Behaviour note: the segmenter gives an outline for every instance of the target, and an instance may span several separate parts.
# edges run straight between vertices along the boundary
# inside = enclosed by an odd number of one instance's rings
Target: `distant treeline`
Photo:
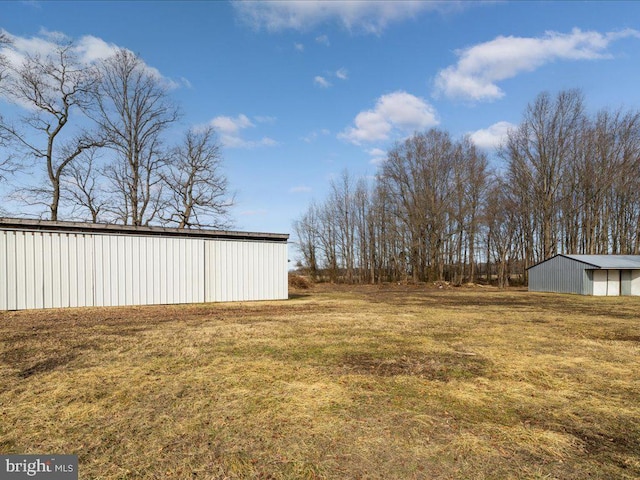
[[[588,254],[640,254],[640,112],[603,109],[592,115],[586,111],[583,94],[575,89],[555,94],[543,93],[527,106],[520,125],[510,131],[497,153],[504,163],[500,169],[491,169],[486,154],[477,148],[468,137],[456,142],[446,131],[434,129],[414,135],[390,150],[374,181],[356,180],[347,172],[332,182],[330,195],[322,203],[312,203],[302,217],[293,223],[304,268],[311,277],[336,281],[373,283],[387,281],[449,281],[455,284],[490,280],[501,286],[508,286],[510,278],[526,281],[526,268],[557,253]]]

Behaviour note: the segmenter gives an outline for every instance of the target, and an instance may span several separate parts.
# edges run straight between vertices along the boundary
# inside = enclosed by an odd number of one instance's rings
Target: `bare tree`
[[[550,257],[557,252],[559,240],[558,235],[558,221],[563,190],[562,186],[571,156],[575,151],[576,130],[580,128],[584,114],[583,95],[578,89],[559,92],[554,99],[546,92],[539,95],[533,103],[528,105],[522,122],[518,128],[509,132],[501,156],[507,161],[510,174],[515,183],[527,188],[531,204],[535,209],[534,215],[539,228],[535,233],[540,235],[539,251],[529,261],[535,261]]]
[[[129,51],[122,48],[100,66],[100,82],[94,97],[97,113],[94,117],[107,141],[107,145],[115,154],[114,161],[108,165],[104,172],[111,182],[113,189],[113,196],[110,207],[117,220],[125,224],[146,225],[158,217],[163,206],[163,193],[162,170],[167,165],[168,155],[161,140],[163,134],[179,117],[178,110],[169,99],[168,88],[154,71],[149,70],[141,59]]]
[[[163,219],[168,223],[176,224],[178,228],[185,228],[207,226],[217,228],[227,228],[230,224],[228,209],[233,205],[234,199],[228,188],[228,181],[222,170],[222,159],[219,145],[213,127],[208,127],[203,130],[191,130],[186,133],[182,143],[172,151],[167,168],[162,175],[169,196]]]
[[[74,162],[66,172],[64,177],[63,188],[63,192],[73,206],[72,215],[75,217],[79,217],[84,220],[89,219],[93,224],[105,219],[100,215],[103,214],[108,204],[107,193],[103,185],[104,181],[102,174],[97,166],[97,155],[96,150],[89,150],[80,157],[78,162]],[[85,214],[81,213],[86,210]]]
[[[15,166],[12,156],[8,153],[4,154],[4,152],[0,154],[0,182],[5,180],[7,175],[13,173]],[[0,93],[3,92],[4,81],[7,74],[6,72],[9,64],[5,56],[4,56],[0,50]],[[7,147],[9,145],[11,138],[4,129],[0,128],[0,149]],[[8,36],[4,32],[0,31],[0,49],[11,45],[11,42]],[[4,119],[0,113],[0,125],[4,125]]]
[[[74,43],[60,39],[53,52],[45,56],[27,56],[22,64],[9,66],[4,93],[15,103],[28,109],[28,113],[21,118],[18,127],[6,122],[0,122],[0,132],[6,139],[10,139],[22,155],[18,160],[24,164],[30,164],[29,160],[35,160],[35,164],[43,164],[48,182],[45,186],[33,188],[31,192],[34,196],[34,203],[43,203],[48,206],[51,220],[57,220],[61,196],[61,181],[66,169],[84,152],[103,145],[103,141],[85,131],[76,129],[75,133],[64,135],[69,129],[70,119],[89,106],[89,94],[96,82],[95,70],[80,63],[74,52]]]
[[[293,223],[293,228],[296,235],[298,248],[303,257],[304,264],[307,268],[310,276],[314,282],[317,278],[319,269],[318,260],[319,228],[319,219],[318,208],[315,203],[312,203],[301,218]]]

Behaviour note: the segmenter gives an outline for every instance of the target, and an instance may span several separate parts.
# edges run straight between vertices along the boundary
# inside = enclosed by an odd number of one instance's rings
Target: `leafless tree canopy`
[[[167,134],[179,117],[178,109],[171,99],[168,82],[134,53],[123,49],[106,59],[90,65],[80,62],[73,43],[59,36],[54,53],[44,56],[26,56],[20,65],[10,63],[0,52],[0,93],[15,104],[17,112],[22,109],[23,115],[8,119],[0,117],[0,180],[4,181],[18,167],[45,175],[46,180],[19,192],[24,204],[45,206],[52,221],[64,217],[76,220],[144,225],[151,223],[164,223],[186,228],[195,226],[225,228],[231,225],[228,211],[234,200],[222,168],[222,155],[213,128],[189,131],[180,144],[169,144]],[[0,31],[0,48],[11,48],[10,38]]]
[[[497,171],[490,171],[486,155],[478,150],[469,139],[454,141],[447,132],[435,130],[419,133],[392,148],[374,183],[369,186],[355,183],[346,172],[339,181],[333,183],[328,199],[314,204],[293,224],[304,265],[311,275],[333,281],[362,282],[400,281],[449,281],[455,284],[484,280],[505,286],[516,279],[526,281],[526,268],[556,253],[583,253],[640,254],[640,113],[603,110],[591,115],[587,113],[582,92],[568,89],[557,94],[541,93],[525,110],[521,124],[509,133],[499,153],[504,163]]]
[[[228,182],[222,171],[220,148],[212,126],[201,130],[191,130],[187,132],[182,143],[172,150],[168,164],[162,176],[169,192],[165,208],[164,217],[167,222],[181,228],[201,227],[228,228],[230,224],[228,209],[233,203],[233,197],[228,190]]]
[[[80,64],[74,53],[72,42],[61,41],[50,56],[27,56],[22,65],[8,65],[8,73],[3,81],[3,92],[16,104],[26,106],[28,112],[15,125],[4,121],[0,121],[0,133],[11,142],[19,153],[15,158],[21,165],[45,170],[47,180],[45,184],[31,190],[33,202],[47,204],[51,220],[57,220],[61,193],[61,180],[65,171],[84,151],[102,146],[103,142],[80,128],[65,136],[70,121],[89,105],[89,95],[98,78],[92,68]]]
[[[163,206],[163,194],[162,171],[168,162],[168,153],[162,141],[162,135],[178,118],[178,110],[170,100],[167,88],[155,74],[147,69],[143,61],[131,52],[122,49],[100,66],[100,80],[94,100],[98,110],[94,118],[106,139],[108,148],[115,154],[114,161],[103,171],[111,182],[113,195],[110,206],[115,219],[123,224],[146,225],[157,218]]]

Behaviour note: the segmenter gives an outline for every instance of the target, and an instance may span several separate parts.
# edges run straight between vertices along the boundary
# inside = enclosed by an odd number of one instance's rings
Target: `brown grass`
[[[73,309],[0,313],[0,453],[78,453],[82,479],[174,478],[241,479],[355,478],[406,479],[465,479],[528,478],[535,479],[640,478],[640,298],[606,298],[537,294],[481,288],[436,289],[417,286],[335,287],[318,285],[311,291],[294,291],[289,301],[236,304]]]

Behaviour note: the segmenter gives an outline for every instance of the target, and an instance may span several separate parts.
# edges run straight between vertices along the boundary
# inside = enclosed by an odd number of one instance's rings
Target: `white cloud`
[[[10,40],[12,45],[0,49],[0,54],[4,55],[11,64],[18,66],[29,56],[37,56],[46,57],[54,54],[59,43],[69,42],[73,40],[62,32],[52,31],[41,29],[37,36],[23,37],[11,34],[3,30]],[[121,48],[115,44],[106,42],[100,38],[89,35],[85,35],[73,41],[73,51],[79,63],[85,65],[92,65],[113,55]],[[190,81],[182,76],[177,82],[163,75],[158,69],[143,62],[143,66],[148,73],[162,82],[167,88],[174,89],[182,86],[191,87]]]
[[[293,187],[288,191],[291,193],[307,193],[312,191],[311,187],[310,187],[302,185],[300,186]]]
[[[374,148],[366,151],[371,157],[369,163],[376,165],[380,165],[387,160],[387,152],[378,148]]]
[[[301,43],[294,43],[294,49],[299,52],[303,52],[304,50],[304,45]]]
[[[307,143],[310,143],[314,141],[320,136],[325,136],[330,134],[330,131],[327,129],[321,129],[319,130],[315,130],[310,133],[304,137],[301,139]]]
[[[423,12],[430,11],[444,12],[466,8],[467,2],[448,0],[422,1],[408,0],[346,1],[277,0],[266,2],[237,1],[233,3],[236,12],[244,22],[256,29],[265,29],[272,32],[290,29],[306,32],[320,24],[336,22],[348,30],[358,32],[380,34],[388,25],[412,18]]]
[[[90,35],[81,37],[77,45],[77,51],[85,63],[93,63],[107,58],[116,53],[119,47],[112,43],[108,43],[99,38]]]
[[[277,118],[273,116],[254,116],[255,121],[259,123],[273,124],[276,122]]]
[[[497,82],[514,77],[520,73],[531,71],[555,60],[594,60],[612,57],[606,51],[610,43],[618,39],[629,37],[640,38],[640,31],[630,29],[603,34],[592,31],[583,32],[579,29],[573,29],[571,33],[566,34],[554,32],[548,32],[541,38],[499,36],[493,40],[456,51],[459,58],[458,63],[439,71],[435,81],[435,92],[451,98],[461,98],[474,101],[485,100],[493,100],[504,96],[504,92],[498,87]]]
[[[332,84],[322,76],[315,76],[313,81],[315,85],[316,85],[322,88],[327,88],[331,86]]]
[[[423,99],[402,91],[397,91],[380,97],[377,101],[374,109],[360,112],[356,117],[354,121],[355,126],[349,127],[337,136],[357,145],[362,143],[387,140],[393,135],[402,134],[409,134],[415,131],[434,126],[439,123],[435,109]]]
[[[348,78],[348,72],[345,67],[341,68],[335,72],[336,77],[342,80],[347,80]]]
[[[240,114],[236,117],[222,116],[215,117],[208,123],[215,128],[223,145],[228,148],[253,148],[265,146],[275,146],[279,143],[269,137],[263,137],[258,140],[247,140],[241,137],[242,130],[255,127],[255,125],[245,114]],[[256,117],[256,121],[267,121],[275,120],[273,117]]]
[[[504,141],[509,130],[516,128],[518,127],[510,122],[503,121],[495,123],[486,129],[481,129],[470,133],[469,135],[472,141],[480,148],[488,150],[492,150],[498,148],[503,141]]]
[[[327,46],[327,47],[330,46],[330,42],[328,36],[324,34],[323,35],[317,36],[315,40],[316,40],[317,43]]]
[[[235,135],[241,130],[249,127],[253,127],[254,125],[246,115],[241,114],[236,117],[220,116],[214,118],[210,123],[215,128],[222,134]]]

